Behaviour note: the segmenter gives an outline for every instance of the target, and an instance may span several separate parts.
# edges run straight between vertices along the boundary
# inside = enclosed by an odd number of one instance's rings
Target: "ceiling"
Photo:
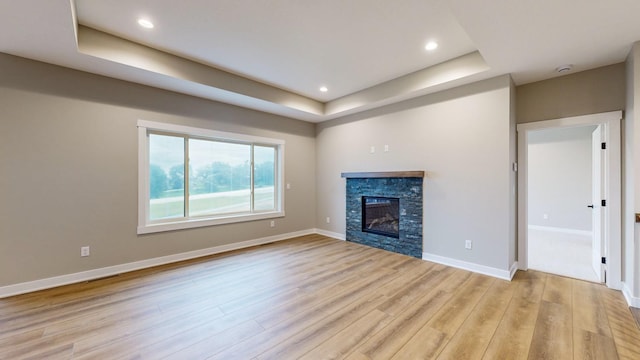
[[[0,52],[183,93],[313,122],[323,121],[503,74],[511,74],[517,85],[563,75],[554,71],[559,65],[571,64],[575,72],[625,61],[633,42],[640,40],[640,0],[543,0],[529,1],[493,0],[211,0],[0,0]],[[136,23],[141,16],[155,23],[154,29],[144,29]],[[435,41],[440,45],[436,50],[426,51],[425,43]],[[320,86],[327,86],[328,92],[320,92]]]

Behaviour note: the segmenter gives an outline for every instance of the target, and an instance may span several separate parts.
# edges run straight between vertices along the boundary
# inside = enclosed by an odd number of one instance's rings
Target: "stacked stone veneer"
[[[423,179],[411,177],[391,177],[387,178],[347,178],[346,185],[346,240],[422,259],[422,238],[423,230],[422,226],[423,212]],[[399,198],[400,219],[399,224],[399,238],[394,238],[362,231],[362,196],[373,196]]]

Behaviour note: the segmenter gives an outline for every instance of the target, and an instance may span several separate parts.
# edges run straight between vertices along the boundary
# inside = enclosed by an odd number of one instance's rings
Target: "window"
[[[236,134],[139,120],[139,217],[138,234],[271,218],[284,216],[282,188],[284,141],[275,139]]]

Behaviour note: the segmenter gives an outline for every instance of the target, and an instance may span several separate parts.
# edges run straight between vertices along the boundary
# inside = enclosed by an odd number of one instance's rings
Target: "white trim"
[[[333,232],[317,228],[313,230],[318,234],[333,238],[344,241],[346,241],[346,235],[344,234]]]
[[[250,247],[285,240],[292,238],[316,233],[314,228],[300,231],[266,237],[213,247],[160,257],[86,271],[16,284],[0,287],[0,298],[2,298],[75,283],[82,282],[133,271],[172,263],[216,254]]]
[[[588,236],[592,236],[593,235],[592,231],[581,230],[565,228],[552,227],[546,226],[532,225],[528,225],[528,229],[531,230],[547,231],[552,232],[563,233],[568,234]]]
[[[518,269],[518,262],[514,262],[508,272],[498,269],[475,264],[426,253],[423,253],[422,258],[424,260],[430,261],[454,267],[495,277],[502,279],[509,280],[513,279]],[[341,240],[346,241],[346,235],[344,234],[332,232],[325,230],[315,228],[315,232],[319,234]]]
[[[138,131],[138,219],[137,234],[144,234],[226,224],[285,217],[284,206],[285,202],[284,193],[284,162],[285,140],[219,131],[203,128],[198,128],[173,124],[155,122],[139,119],[137,123]],[[253,210],[236,214],[219,214],[210,216],[194,217],[185,216],[173,219],[149,220],[149,195],[148,191],[149,183],[149,130],[189,137],[200,137],[214,140],[240,142],[255,145],[273,146],[276,150],[276,183],[274,187],[276,207],[273,211],[257,211]],[[251,188],[251,196],[253,202],[254,190],[252,183]],[[251,160],[253,164],[253,152]]]
[[[251,221],[264,220],[266,219],[281,218],[285,216],[284,211],[277,211],[273,212],[269,212],[226,216],[199,219],[195,218],[173,222],[154,223],[143,225],[139,225],[137,229],[137,234],[145,234],[168,231],[202,227]]]
[[[527,163],[528,155],[528,132],[542,129],[575,127],[593,125],[603,125],[605,141],[607,145],[605,172],[607,186],[605,190],[605,196],[607,203],[605,234],[608,247],[605,251],[608,260],[606,285],[613,289],[621,289],[622,268],[621,217],[621,135],[620,124],[623,117],[621,110],[603,113],[579,116],[521,124],[517,124],[518,148],[518,162],[519,166],[518,179],[518,261],[520,270],[526,270],[528,266],[527,244],[528,240],[528,202],[527,185],[528,167]]]
[[[622,285],[622,292],[629,306],[637,308],[640,308],[640,298],[632,296],[632,292],[627,283],[623,282]]]
[[[149,157],[148,152],[147,131],[145,127],[138,127],[138,233],[140,233],[140,224],[146,224],[146,221],[149,217],[148,211],[149,207],[146,203],[149,196],[147,192],[147,184],[149,184],[149,167],[142,164],[146,164]]]
[[[134,262],[80,272],[0,287],[0,299],[8,297],[80,282],[87,281],[172,263],[255,246],[312,234],[318,234],[344,241],[346,235],[315,228],[266,237],[213,247]],[[426,253],[422,254],[422,259],[506,280],[511,280],[518,269],[518,262],[514,263],[508,271]]]
[[[522,132],[547,129],[552,128],[560,128],[577,127],[602,124],[606,124],[613,118],[617,118],[616,120],[622,119],[622,111],[614,111],[608,112],[570,117],[546,120],[520,124],[517,125],[517,131]]]
[[[518,267],[517,262],[513,264],[509,270],[504,270],[459,260],[423,252],[422,259],[425,260],[461,269],[490,276],[501,279],[510,281],[517,270]]]
[[[270,144],[276,144],[281,145],[285,144],[285,140],[250,135],[235,133],[218,131],[209,129],[192,127],[187,126],[156,122],[139,119],[137,122],[138,127],[152,130],[189,135],[194,135],[201,136],[213,139],[224,140],[244,141],[248,142]]]

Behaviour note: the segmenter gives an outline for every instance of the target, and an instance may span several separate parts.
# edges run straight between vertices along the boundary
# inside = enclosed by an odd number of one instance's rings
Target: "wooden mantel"
[[[425,172],[423,171],[385,171],[383,172],[345,172],[341,173],[341,178],[424,178]]]

